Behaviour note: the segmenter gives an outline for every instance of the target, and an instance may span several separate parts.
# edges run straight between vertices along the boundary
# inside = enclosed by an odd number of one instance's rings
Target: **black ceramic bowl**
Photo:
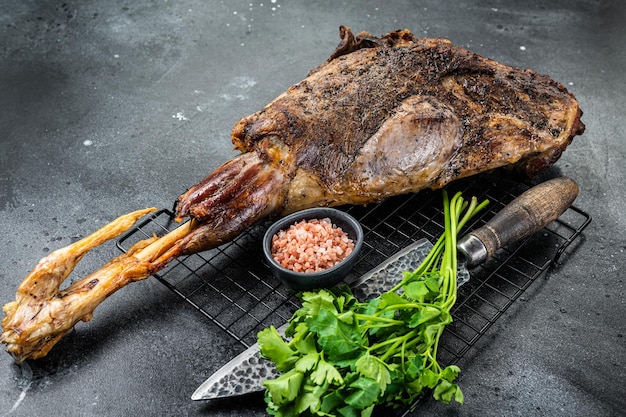
[[[266,232],[263,239],[263,252],[272,274],[290,288],[296,291],[304,291],[331,287],[342,281],[352,268],[362,247],[363,241],[363,231],[361,226],[355,218],[345,212],[331,208],[312,208],[293,213],[273,223]],[[322,271],[305,273],[293,271],[283,267],[274,259],[271,253],[272,237],[282,230],[286,230],[293,224],[302,220],[320,219],[329,218],[333,224],[342,229],[354,243],[354,248],[351,254],[334,266]]]

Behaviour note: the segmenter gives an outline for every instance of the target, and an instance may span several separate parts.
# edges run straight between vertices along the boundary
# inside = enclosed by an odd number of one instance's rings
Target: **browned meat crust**
[[[416,180],[406,190],[395,187],[386,180],[389,194],[417,191],[426,187],[439,188],[453,180],[503,166],[513,166],[531,176],[555,162],[574,137],[585,131],[577,101],[561,84],[546,76],[504,65],[453,45],[445,39],[418,39],[407,30],[391,32],[379,38],[366,33],[354,36],[349,28],[341,27],[341,44],[328,61],[310,72],[308,77],[292,87],[262,110],[238,122],[233,131],[233,143],[243,152],[253,151],[268,154],[268,137],[276,137],[290,149],[296,167],[318,178],[329,193],[365,196],[374,200],[380,196],[379,186],[369,190],[370,183],[363,181],[362,164],[355,163],[372,137],[404,107],[405,116],[396,121],[394,128],[402,124],[415,123],[402,132],[408,137],[447,135],[440,143],[453,142],[454,150],[443,156],[430,170],[440,170],[436,175],[428,175],[428,184],[418,184]],[[398,139],[390,146],[420,152]],[[385,164],[393,169],[407,161],[391,160]],[[379,157],[389,159],[389,149],[382,147]],[[448,121],[442,132],[433,132],[441,128],[441,121]],[[461,139],[453,132],[459,128]],[[420,146],[429,146],[423,138]],[[286,207],[295,202],[285,201]]]

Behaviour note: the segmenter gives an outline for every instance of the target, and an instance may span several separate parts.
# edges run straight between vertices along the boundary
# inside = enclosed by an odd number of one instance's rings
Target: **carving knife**
[[[458,284],[461,285],[469,280],[470,276],[467,266],[474,266],[480,264],[500,249],[518,240],[524,239],[542,229],[560,216],[573,202],[578,194],[578,185],[569,177],[559,177],[541,183],[529,189],[516,198],[484,225],[462,237],[458,242],[457,249],[466,260],[459,262]],[[206,400],[223,398],[263,391],[263,381],[277,377],[278,373],[271,362],[261,357],[257,343],[255,343],[223,366],[198,387],[192,396],[192,400]],[[369,272],[349,283],[355,296],[362,300],[372,298],[393,287],[402,277],[404,271],[416,269],[432,248],[432,244],[426,239],[420,239],[391,257]],[[278,329],[282,334],[287,326],[287,322]]]

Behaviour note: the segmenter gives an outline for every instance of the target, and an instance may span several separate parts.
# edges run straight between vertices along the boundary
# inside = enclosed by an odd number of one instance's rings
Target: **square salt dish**
[[[312,208],[296,212],[280,219],[271,225],[266,232],[263,239],[263,253],[269,266],[271,273],[285,285],[295,291],[307,291],[322,288],[329,288],[341,282],[351,270],[355,263],[363,244],[364,236],[360,223],[352,216],[338,209],[325,208]],[[282,230],[286,230],[292,225],[303,220],[323,219],[328,218],[336,226],[342,229],[354,243],[354,248],[351,254],[334,266],[322,271],[305,273],[301,272],[295,272],[280,265],[273,257],[271,251],[273,236]]]

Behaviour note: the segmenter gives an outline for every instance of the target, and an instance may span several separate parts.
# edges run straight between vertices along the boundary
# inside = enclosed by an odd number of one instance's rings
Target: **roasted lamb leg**
[[[354,36],[349,28],[341,27],[342,42],[329,60],[311,72],[307,78],[290,88],[260,111],[239,121],[234,127],[232,139],[237,150],[258,155],[262,163],[282,172],[283,183],[276,183],[276,212],[284,214],[308,207],[371,203],[395,195],[442,187],[454,180],[506,166],[530,178],[556,161],[575,136],[583,133],[582,113],[575,98],[559,83],[546,76],[504,65],[453,45],[448,40],[415,38],[408,30],[393,32],[378,38],[364,33]],[[180,218],[190,216],[199,220],[216,215],[211,200],[206,198],[216,187],[213,173],[178,199],[177,213]]]
[[[347,27],[340,27],[341,42],[328,61],[311,71],[304,80],[293,86],[260,111],[236,123],[231,139],[241,155],[227,162],[177,199],[176,218],[191,220],[165,236],[140,242],[130,251],[63,291],[59,286],[85,251],[119,234],[118,222],[125,228],[144,212],[134,213],[86,239],[45,257],[20,286],[15,301],[6,304],[1,340],[18,361],[41,357],[79,320],[89,320],[96,306],[120,287],[155,273],[177,257],[219,246],[263,218],[280,215],[313,206],[375,203],[389,196],[440,188],[456,179],[507,166],[531,177],[557,160],[575,136],[585,131],[577,101],[561,84],[535,72],[514,68],[474,54],[443,39],[418,39],[405,29],[377,37],[364,33],[355,36]]]

